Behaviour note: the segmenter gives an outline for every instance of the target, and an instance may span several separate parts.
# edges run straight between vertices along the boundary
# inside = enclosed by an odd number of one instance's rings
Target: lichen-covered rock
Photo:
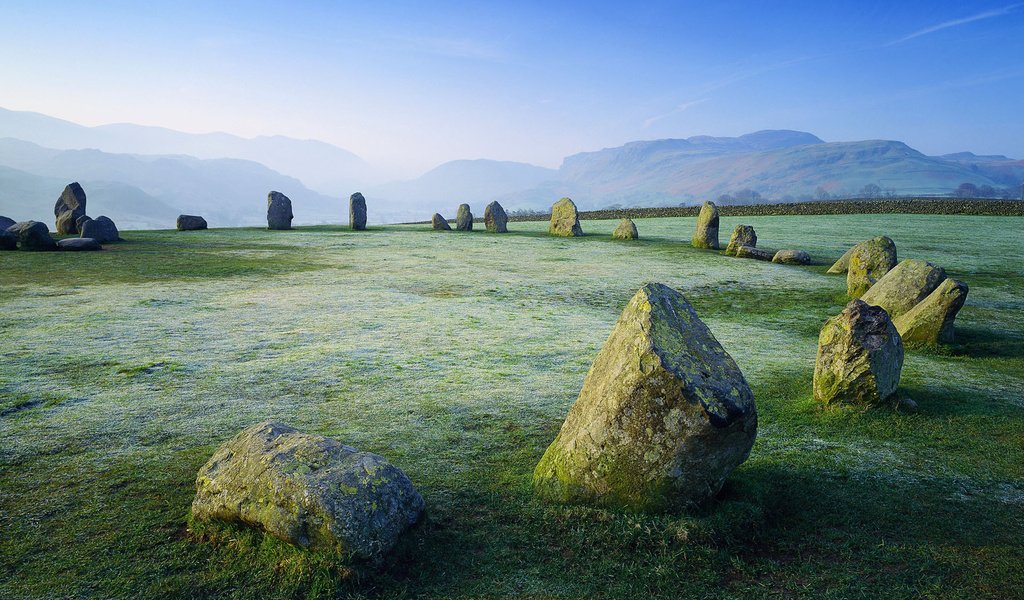
[[[867,291],[860,298],[869,304],[884,308],[891,318],[896,319],[910,310],[935,290],[946,277],[945,270],[925,261],[914,259],[908,259],[901,262],[883,276]]]
[[[377,558],[392,548],[403,531],[417,521],[424,507],[423,499],[403,472],[378,455],[359,451],[329,438],[303,433],[284,425],[268,421],[247,428],[219,448],[199,472],[196,482],[197,492],[192,507],[193,519],[240,522],[259,527],[279,538],[299,546],[332,549],[366,558]]]
[[[268,229],[275,230],[287,230],[291,229],[291,223],[293,219],[292,204],[289,198],[280,192],[272,191],[268,195],[268,209],[267,213]]]
[[[746,258],[765,261],[773,261],[774,253],[770,251],[749,246],[740,246],[734,250],[735,256],[739,258]]]
[[[95,251],[103,249],[98,241],[92,238],[78,237],[80,238],[68,238],[57,241],[57,245],[60,250],[67,251]]]
[[[743,246],[747,246],[752,248],[756,248],[757,238],[756,233],[753,227],[748,225],[737,225],[732,233],[731,237],[726,249],[726,255],[735,255],[738,248]]]
[[[549,234],[557,236],[570,237],[582,236],[583,232],[579,220],[579,213],[576,206],[571,199],[566,197],[559,200],[552,207],[549,228]]]
[[[61,235],[75,234],[79,231],[76,224],[78,217],[86,214],[86,206],[87,200],[85,192],[77,181],[67,185],[55,204],[54,215],[57,220],[57,233]],[[62,219],[60,218],[66,213],[72,213]]]
[[[634,222],[628,218],[624,218],[614,230],[612,235],[613,239],[624,240],[634,240],[638,239],[638,231]]]
[[[904,347],[899,334],[885,310],[868,304],[861,300],[852,300],[840,314],[829,319],[821,329],[813,382],[813,395],[816,401],[826,405],[849,404],[874,404],[889,398],[897,389],[904,358]]]
[[[434,213],[431,220],[433,230],[444,231],[450,231],[451,227],[447,220],[439,213]]]
[[[952,343],[954,339],[954,324],[956,316],[965,303],[969,290],[967,284],[948,277],[924,299],[910,310],[894,319],[894,324],[905,343],[933,345],[943,343]]]
[[[49,251],[56,250],[57,246],[50,233],[45,223],[30,220],[17,223],[6,230],[16,236],[19,249],[29,251]]]
[[[0,216],[0,231],[6,231],[10,227],[16,224],[16,221],[5,216]]]
[[[473,215],[468,204],[463,203],[458,208],[456,218],[456,231],[472,231],[473,227]]]
[[[82,230],[81,237],[91,238],[102,244],[120,241],[119,231],[112,220],[105,216],[100,216],[95,219],[84,220]]]
[[[845,274],[848,269],[850,257],[856,248],[855,246],[848,249],[827,271],[828,274]]]
[[[350,195],[350,228],[353,230],[365,230],[367,222],[367,208],[365,198],[359,191]]]
[[[0,229],[0,251],[15,250],[17,249],[18,238],[15,234],[4,229]]]
[[[183,215],[178,215],[176,222],[176,228],[180,231],[205,230],[208,228],[207,221],[202,216],[192,215]]]
[[[879,247],[891,248],[892,258],[892,264],[896,265],[896,250],[894,242],[890,238],[883,236],[879,236],[860,243],[850,248],[827,270],[827,274],[844,274],[848,272],[850,259],[855,252],[861,247],[867,245],[872,245]]]
[[[781,264],[804,265],[809,265],[811,262],[811,257],[806,251],[798,250],[780,250],[772,257],[772,262]]]
[[[56,231],[60,234],[75,234],[82,231],[78,224],[90,220],[88,216],[82,215],[77,217],[73,211],[65,211],[56,217]]]
[[[849,297],[853,299],[862,297],[879,279],[896,266],[897,262],[896,247],[893,241],[888,237],[880,236],[862,243],[855,247],[850,256],[847,272],[847,285]]]
[[[736,364],[681,294],[661,284],[646,284],[630,300],[592,366],[558,436],[545,453],[534,472],[534,490],[543,498],[557,502],[578,502],[652,510],[686,507],[700,503],[718,493],[730,472],[747,458],[756,436],[757,416],[753,394]]]
[[[719,249],[719,228],[720,220],[718,208],[713,202],[705,201],[702,206],[698,216],[695,231],[691,243],[692,247],[706,249]]]
[[[487,231],[497,233],[503,233],[507,232],[507,226],[508,218],[506,213],[501,205],[497,201],[493,201],[485,207],[484,218],[484,223]]]

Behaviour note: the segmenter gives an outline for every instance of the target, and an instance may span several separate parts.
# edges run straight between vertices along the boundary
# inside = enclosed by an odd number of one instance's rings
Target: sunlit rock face
[[[570,237],[582,236],[583,232],[579,220],[579,213],[575,204],[570,198],[562,198],[552,206],[549,228],[549,234],[557,236]]]
[[[718,208],[713,202],[705,201],[699,213],[694,234],[691,240],[691,245],[696,248],[711,249],[719,249],[719,228],[720,220]]]

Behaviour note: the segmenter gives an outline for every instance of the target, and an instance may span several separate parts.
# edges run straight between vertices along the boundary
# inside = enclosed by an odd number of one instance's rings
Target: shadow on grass
[[[1012,358],[1024,358],[1024,336],[998,329],[975,326],[957,326],[955,333],[955,344],[947,350],[950,354],[967,356],[977,358],[989,357]],[[926,349],[935,353],[946,353],[943,347]]]

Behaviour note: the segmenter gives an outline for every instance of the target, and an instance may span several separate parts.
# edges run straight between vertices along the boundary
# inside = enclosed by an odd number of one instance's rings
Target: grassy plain
[[[910,215],[722,218],[722,245],[737,222],[755,225],[761,247],[807,249],[818,264],[799,268],[732,258],[688,247],[693,218],[638,219],[639,242],[612,242],[613,221],[583,221],[584,239],[549,239],[543,223],[514,223],[508,235],[432,232],[428,226],[388,226],[355,233],[340,227],[310,227],[288,232],[236,229],[197,232],[123,232],[128,241],[100,253],[0,253],[0,598],[96,597],[646,597],[1011,597],[1024,590],[1024,275],[1022,218]],[[647,280],[681,289],[743,370],[756,395],[761,427],[750,459],[734,472],[718,500],[695,515],[650,515],[541,504],[531,495],[531,472],[575,399],[587,370],[629,296]],[[427,501],[427,516],[381,565],[341,566],[329,556],[302,551],[246,528],[186,526],[196,472],[219,444],[247,425],[268,417],[383,455],[406,472]],[[953,348],[908,351],[902,386],[921,409],[820,410],[810,398],[817,332],[824,320],[845,305],[845,280],[823,272],[848,246],[881,233],[895,239],[901,256],[928,259],[971,285]]]

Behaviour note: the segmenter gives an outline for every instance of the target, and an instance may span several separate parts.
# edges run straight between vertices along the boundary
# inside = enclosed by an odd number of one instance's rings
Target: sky
[[[87,125],[128,122],[194,132],[223,131],[247,137],[276,134],[322,140],[350,150],[378,167],[413,176],[450,159],[486,158],[557,167],[565,156],[639,140],[709,135],[733,136],[768,128],[809,131],[828,141],[894,138],[930,155],[967,150],[1024,159],[1024,2],[800,1],[599,2],[209,2],[63,2],[4,0],[0,10],[0,107],[38,112]]]

